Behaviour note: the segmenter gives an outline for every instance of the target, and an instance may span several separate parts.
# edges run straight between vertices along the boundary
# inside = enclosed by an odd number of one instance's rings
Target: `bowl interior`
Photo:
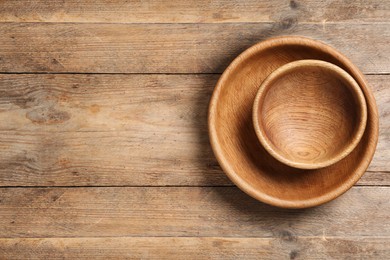
[[[260,88],[254,107],[255,114],[254,123],[260,140],[265,148],[280,161],[295,168],[312,169],[328,166],[345,157],[358,143],[364,131],[366,123],[366,106],[364,97],[357,83],[344,71],[336,66],[326,62],[310,60],[302,60],[285,65],[273,72],[265,81]]]
[[[209,111],[209,126],[210,142],[217,159],[227,176],[238,186],[247,193],[257,199],[276,206],[292,208],[300,208],[318,205],[326,202],[340,195],[347,190],[360,178],[367,168],[374,153],[378,138],[378,117],[376,105],[372,93],[366,83],[363,74],[347,59],[332,48],[320,42],[301,37],[280,37],[268,40],[252,47],[239,56],[234,61],[223,74],[217,84],[210,102]],[[312,170],[304,170],[290,167],[278,161],[265,150],[258,140],[253,126],[252,109],[255,97],[259,87],[269,74],[281,66],[290,62],[303,59],[316,59],[330,62],[340,67],[350,74],[360,86],[364,94],[367,105],[367,125],[362,139],[353,151],[342,160],[328,167]]]

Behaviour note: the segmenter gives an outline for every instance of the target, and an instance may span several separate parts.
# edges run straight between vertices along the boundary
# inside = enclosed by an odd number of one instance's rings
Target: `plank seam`
[[[76,238],[77,239],[104,238],[225,238],[246,239],[283,239],[279,236],[187,236],[183,235],[171,236],[167,235],[167,236],[162,235],[160,236],[152,236],[144,235],[146,236],[141,235],[137,236],[131,235],[133,236],[73,236],[51,237],[46,236],[38,237],[40,236],[34,237],[0,237],[0,240],[11,239],[72,239]],[[390,236],[365,235],[353,236],[325,236],[321,235],[317,236],[310,236],[294,235],[294,238],[317,238],[324,239],[322,238],[337,239],[344,238],[348,239],[357,238],[377,238],[382,239],[380,238],[390,239]]]
[[[111,185],[103,186],[93,185],[89,186],[85,185],[73,186],[31,186],[0,186],[0,189],[18,189],[22,188],[29,189],[53,189],[57,188],[62,189],[67,189],[90,188],[228,188],[230,187],[235,188],[239,188],[232,184],[228,184],[226,185],[171,185],[157,185],[153,186],[149,185]],[[357,184],[352,187],[358,188],[371,187],[386,187],[384,188],[390,187],[390,184],[379,185],[377,184],[369,185],[371,184]]]
[[[40,75],[47,75],[45,74],[52,75],[222,75],[222,73],[220,72],[177,72],[173,73],[161,72],[146,73],[132,72],[1,72],[0,70],[0,75],[35,75],[33,74]],[[390,72],[386,72],[380,73],[382,72],[378,73],[364,73],[364,75],[369,76],[376,76],[390,75]]]
[[[233,22],[176,22],[178,23],[170,22],[80,22],[68,22],[64,21],[60,22],[42,21],[0,21],[0,24],[70,24],[74,25],[81,24],[87,24],[96,25],[94,24],[103,25],[222,25],[232,25],[236,24],[243,25],[248,25],[267,24],[272,25],[281,23],[283,20],[275,21],[268,21],[246,22],[241,22],[237,21]],[[386,21],[380,22],[376,21],[372,22],[360,22],[334,21],[326,21],[326,25],[350,25],[354,26],[367,25],[386,25],[390,24],[390,22]],[[296,23],[303,25],[321,25],[321,26],[325,23],[321,21],[315,22],[298,22]]]

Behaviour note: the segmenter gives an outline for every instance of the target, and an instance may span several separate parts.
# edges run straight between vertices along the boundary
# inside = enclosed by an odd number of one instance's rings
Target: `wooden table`
[[[387,259],[390,255],[390,2],[386,0],[348,1],[319,0],[263,1],[178,1],[110,1],[106,0],[86,1],[0,1],[0,237],[0,258],[121,258],[174,258],[267,259],[350,258]],[[380,139],[374,159],[364,177],[345,195],[323,206],[305,210],[287,210],[274,208],[251,199],[232,184],[221,170],[210,148],[207,131],[207,108],[210,96],[221,73],[237,55],[251,45],[272,36],[293,34],[308,36],[328,43],[347,55],[366,75],[376,97],[380,114]]]

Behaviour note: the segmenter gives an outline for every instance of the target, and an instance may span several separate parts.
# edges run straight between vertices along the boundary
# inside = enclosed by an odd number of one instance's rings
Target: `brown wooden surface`
[[[102,1],[0,1],[0,187],[0,258],[11,259],[32,258],[151,258],[290,259],[331,258],[386,259],[390,253],[390,207],[388,199],[390,195],[390,63],[388,55],[390,51],[390,2],[377,0],[361,1],[312,0],[272,1]],[[218,165],[209,145],[207,130],[207,108],[211,93],[221,73],[237,54],[257,42],[272,36],[293,34],[307,36],[323,41],[344,53],[365,73],[377,101],[380,117],[380,133],[377,151],[368,170],[356,186],[336,200],[317,208],[296,211],[273,208],[252,199],[231,184]]]
[[[92,187],[60,188],[1,188],[0,220],[0,229],[3,237],[9,238],[26,237],[101,237],[144,236],[159,237],[163,236],[196,237],[213,237],[217,236],[234,237],[325,236],[388,236],[390,231],[388,216],[390,209],[390,187],[354,187],[339,198],[320,207],[297,210],[280,209],[261,203],[245,194],[236,187]]]
[[[75,186],[92,185],[97,186],[138,185],[231,185],[221,170],[210,148],[207,132],[207,107],[214,86],[220,75],[56,75],[2,74],[0,78],[0,129],[0,186]],[[390,75],[369,75],[367,79],[373,90],[380,111],[380,136],[377,151],[367,173],[363,177],[359,184],[366,185],[390,185],[390,175],[386,174],[390,167],[390,114],[389,110],[390,96],[387,83],[390,79]]]
[[[10,22],[79,22],[94,23],[98,22],[121,23],[218,23],[233,22],[237,23],[250,22],[276,22],[284,18],[288,18],[303,22],[318,22],[322,23],[343,22],[361,23],[366,22],[390,22],[390,8],[386,0],[347,1],[329,0],[265,0],[261,1],[253,0],[242,1],[238,0],[228,0],[210,1],[206,0],[194,1],[188,1],[172,0],[168,2],[162,0],[152,1],[126,0],[112,0],[82,1],[72,0],[68,1],[56,0],[49,1],[41,0],[13,1],[2,2],[2,11],[0,15],[0,20]]]
[[[390,248],[390,239],[385,237],[293,237],[286,236],[278,238],[237,238],[215,237],[139,237],[95,238],[34,238],[0,239],[0,254],[7,259],[16,259],[25,258],[34,259],[43,257],[50,259],[56,258],[119,259],[129,258],[144,259],[233,259],[246,259],[250,258],[263,259],[310,259],[314,257],[318,259],[387,259]]]
[[[390,38],[389,23],[364,23],[353,25],[348,23],[334,24],[300,24],[291,19],[283,23],[215,24],[97,24],[83,23],[0,23],[0,71],[7,72],[66,72],[89,73],[220,73],[240,53],[252,45],[260,41],[273,36],[297,34],[321,40],[335,47],[349,57],[365,74],[390,73],[388,54]]]

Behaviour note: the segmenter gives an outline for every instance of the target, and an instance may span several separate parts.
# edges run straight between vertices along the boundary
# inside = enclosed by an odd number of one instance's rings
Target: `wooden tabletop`
[[[381,0],[354,1],[318,0],[178,1],[119,1],[107,0],[85,1],[31,1],[0,1],[0,258],[77,258],[196,259],[209,258],[232,259],[281,259],[336,258],[387,259],[390,253],[390,2]],[[246,48],[264,39],[280,35],[301,35],[320,40],[338,49],[351,59],[366,75],[377,101],[380,115],[380,136],[376,154],[367,172],[353,188],[336,200],[319,207],[303,210],[278,209],[261,203],[247,196],[230,182],[220,168],[211,150],[207,130],[207,111],[209,99],[218,78],[230,62]]]

